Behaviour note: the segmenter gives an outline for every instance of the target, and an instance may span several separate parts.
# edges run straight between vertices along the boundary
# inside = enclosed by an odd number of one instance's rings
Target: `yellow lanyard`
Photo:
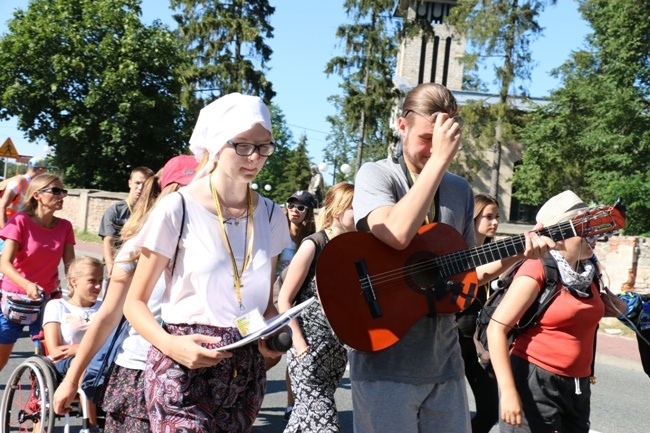
[[[125,202],[129,211],[129,215],[131,215],[133,211],[132,208],[132,207],[126,199]]]
[[[431,219],[429,218],[429,214],[425,215],[425,224],[429,224],[431,221],[435,219],[435,211],[436,213],[435,204],[435,200],[433,201],[431,205]],[[417,178],[417,177],[409,168],[408,172],[412,180],[413,185],[414,184]]]
[[[248,245],[241,272],[240,274],[226,230],[220,204],[217,193],[216,187],[212,176],[211,175],[210,180],[211,191],[215,204],[218,217],[227,248],[230,256],[234,277],[234,286],[238,302],[242,311],[244,310],[241,293],[242,283],[242,276],[249,263],[252,256],[252,251],[254,235],[253,201],[250,186],[248,186],[247,194],[248,206],[247,236],[250,231],[250,239],[245,239],[245,249]]]

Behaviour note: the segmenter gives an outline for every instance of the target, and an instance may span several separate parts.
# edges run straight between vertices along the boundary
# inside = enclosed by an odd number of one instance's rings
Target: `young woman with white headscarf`
[[[142,252],[124,308],[125,315],[134,328],[153,345],[148,357],[145,373],[145,393],[152,431],[245,432],[250,430],[262,403],[266,382],[264,356],[275,357],[282,355],[268,348],[263,340],[227,351],[214,350],[241,339],[236,320],[249,319],[257,313],[267,319],[277,314],[272,298],[271,284],[279,253],[290,243],[286,218],[278,205],[251,190],[250,184],[274,150],[269,110],[260,98],[235,93],[224,96],[202,109],[190,142],[197,159],[208,151],[208,164],[196,180],[181,191],[161,201],[141,231],[139,241]],[[163,298],[161,315],[164,324],[162,328],[146,307],[157,278],[164,272],[170,276]],[[175,256],[176,260],[173,276],[169,269]]]

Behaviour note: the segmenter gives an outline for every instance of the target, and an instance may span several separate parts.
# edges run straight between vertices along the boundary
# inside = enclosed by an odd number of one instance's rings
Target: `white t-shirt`
[[[49,301],[46,305],[43,315],[43,325],[53,322],[60,323],[61,335],[63,344],[79,344],[97,312],[102,302],[98,301],[91,307],[81,307],[74,305],[67,301],[62,299],[55,299]]]
[[[114,363],[122,367],[137,370],[144,370],[148,353],[151,346],[149,342],[139,335],[133,327],[128,326],[128,334],[118,349]],[[130,260],[135,256],[138,251],[136,244],[136,238],[132,238],[124,243],[116,256],[114,264],[128,274],[134,272],[137,264],[137,260]],[[157,321],[160,321],[160,309],[162,297],[166,286],[166,281],[168,272],[164,272],[160,277],[154,288],[150,299],[147,305]]]
[[[161,200],[154,209],[138,237],[137,246],[146,248],[171,259],[169,269],[178,245],[178,255],[173,276],[163,295],[161,315],[164,322],[172,324],[200,324],[218,327],[233,327],[236,318],[256,309],[263,314],[268,304],[271,293],[272,258],[279,255],[291,242],[285,216],[278,205],[261,196],[253,213],[254,221],[254,231],[252,257],[242,276],[242,310],[238,301],[234,285],[234,274],[229,253],[218,218],[198,203],[185,189],[181,189],[186,207],[182,239],[178,242],[183,213],[180,194],[172,194]],[[247,220],[243,218],[239,225],[226,224],[229,241],[240,273],[246,252]]]

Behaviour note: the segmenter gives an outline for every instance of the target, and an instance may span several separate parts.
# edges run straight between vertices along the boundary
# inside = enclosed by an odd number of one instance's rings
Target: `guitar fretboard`
[[[435,264],[439,271],[441,277],[450,276],[471,270],[488,263],[517,255],[525,251],[525,235],[521,234],[494,242],[489,243],[463,250],[434,259]],[[571,221],[567,221],[554,225],[550,226],[534,232],[542,236],[546,236],[556,241],[562,240],[578,236]]]

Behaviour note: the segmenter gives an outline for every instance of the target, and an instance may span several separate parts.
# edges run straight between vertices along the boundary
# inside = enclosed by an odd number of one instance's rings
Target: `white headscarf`
[[[190,140],[190,149],[199,160],[205,152],[209,152],[211,162],[218,153],[225,145],[227,141],[244,132],[251,129],[255,124],[260,123],[267,131],[272,132],[269,110],[260,97],[243,95],[239,93],[231,93],[212,102],[201,110],[195,127]]]

